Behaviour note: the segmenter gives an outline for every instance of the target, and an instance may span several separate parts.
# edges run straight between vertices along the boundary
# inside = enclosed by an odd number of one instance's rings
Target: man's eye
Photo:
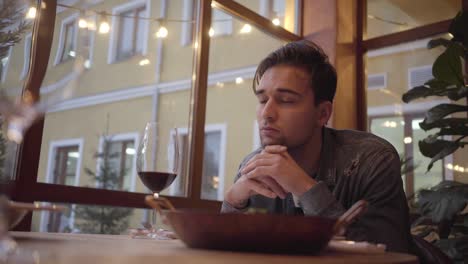
[[[258,102],[261,104],[265,104],[267,101],[267,99],[263,98],[258,98]]]
[[[289,103],[294,103],[295,101],[294,99],[290,98],[281,98],[280,102],[281,101],[282,103],[291,104]]]

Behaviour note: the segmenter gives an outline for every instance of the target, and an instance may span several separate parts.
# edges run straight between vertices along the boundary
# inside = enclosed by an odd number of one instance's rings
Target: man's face
[[[314,93],[309,84],[309,76],[303,69],[287,65],[277,65],[267,70],[263,75],[255,92],[259,103],[257,107],[257,119],[259,126],[262,146],[271,145],[284,145],[290,148],[298,147],[307,143],[312,138],[317,135],[323,124],[323,120],[320,120],[319,111],[320,106],[315,106],[314,99]]]

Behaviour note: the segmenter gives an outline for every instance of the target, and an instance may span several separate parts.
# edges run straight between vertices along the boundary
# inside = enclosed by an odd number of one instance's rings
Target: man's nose
[[[275,102],[272,100],[268,100],[265,104],[262,111],[262,118],[265,120],[275,120],[277,117],[277,111]]]

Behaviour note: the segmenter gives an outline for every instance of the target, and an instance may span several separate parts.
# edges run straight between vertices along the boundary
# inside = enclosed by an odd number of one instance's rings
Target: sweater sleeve
[[[328,217],[333,218],[337,218],[345,212],[343,206],[338,202],[334,196],[329,190],[324,182],[319,182],[301,196],[300,195],[299,199],[304,215],[312,215]]]

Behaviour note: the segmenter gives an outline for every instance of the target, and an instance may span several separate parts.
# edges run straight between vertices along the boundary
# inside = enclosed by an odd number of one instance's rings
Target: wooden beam
[[[416,40],[431,37],[438,34],[442,34],[448,32],[448,30],[451,20],[446,20],[411,29],[378,37],[377,37],[363,41],[364,50],[367,51],[382,48]]]
[[[39,101],[40,93],[40,88],[46,72],[52,45],[56,12],[56,0],[43,0],[42,4],[46,8],[40,8],[41,3],[38,3],[39,7],[33,29],[32,38],[30,67],[30,73],[26,81],[23,96],[24,100],[35,102]],[[14,192],[12,199],[25,202],[31,202],[33,201],[29,194],[32,191],[34,184],[37,180],[37,173],[39,165],[44,120],[42,119],[31,126],[31,127],[25,134],[23,142],[19,149],[17,168],[17,173]],[[17,227],[18,230],[30,230],[32,217],[30,216],[25,218]]]
[[[196,51],[195,60],[196,63],[194,88],[193,95],[191,99],[192,110],[191,117],[191,132],[189,164],[189,198],[195,201],[201,199],[201,191],[203,168],[204,145],[206,108],[207,100],[208,74],[209,55],[210,43],[209,29],[211,26],[211,0],[201,0],[200,3],[198,23],[197,39],[199,43],[199,47]]]

